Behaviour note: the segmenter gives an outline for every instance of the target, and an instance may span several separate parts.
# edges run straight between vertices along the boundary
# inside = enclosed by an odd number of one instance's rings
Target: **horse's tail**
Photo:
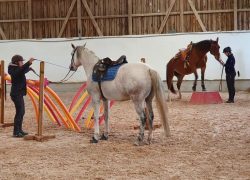
[[[170,91],[175,94],[176,94],[176,90],[174,88],[173,83],[172,79],[173,81],[174,71],[173,73],[173,68],[171,68],[172,62],[172,58],[167,65],[166,68],[166,74],[167,86]]]
[[[149,70],[152,82],[153,91],[155,92],[157,105],[159,113],[161,118],[165,133],[166,136],[170,136],[170,130],[168,120],[168,109],[166,101],[165,92],[164,94],[163,84],[159,75],[155,70],[151,69]]]

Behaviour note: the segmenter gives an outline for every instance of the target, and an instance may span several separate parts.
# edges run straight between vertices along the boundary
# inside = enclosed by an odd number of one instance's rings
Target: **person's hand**
[[[29,61],[30,64],[32,64],[34,60],[34,58],[30,58]]]
[[[226,64],[220,59],[219,61],[222,66],[224,66]]]

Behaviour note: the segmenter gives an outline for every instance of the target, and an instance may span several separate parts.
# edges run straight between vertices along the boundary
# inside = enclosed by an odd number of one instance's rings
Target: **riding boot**
[[[14,122],[14,124],[13,135],[17,135],[20,131],[19,119],[17,115],[15,115]]]
[[[20,125],[20,120],[19,122],[18,118],[15,117],[14,123],[14,127],[13,136],[14,137],[20,138],[24,136],[25,135],[21,132]]]
[[[21,120],[19,125],[20,133],[24,135],[24,136],[27,135],[28,135],[28,133],[24,131],[23,131],[22,127],[23,121],[23,117],[22,120]]]
[[[19,127],[17,123],[15,121],[14,124],[13,135],[17,135],[19,132]]]

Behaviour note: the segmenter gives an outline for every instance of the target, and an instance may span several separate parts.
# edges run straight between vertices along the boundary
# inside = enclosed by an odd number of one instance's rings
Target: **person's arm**
[[[8,70],[8,73],[14,77],[20,76],[22,73],[26,73],[29,72],[30,69],[29,68],[32,63],[34,60],[32,57],[28,62],[25,63],[22,67],[16,66],[12,66],[12,67],[10,66]]]
[[[30,58],[30,60],[24,64],[21,68],[23,68],[23,72],[26,73],[30,71],[31,70],[30,65],[33,63],[34,59],[32,58]]]

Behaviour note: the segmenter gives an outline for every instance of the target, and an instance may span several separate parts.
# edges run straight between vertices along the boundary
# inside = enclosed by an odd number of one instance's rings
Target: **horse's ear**
[[[219,38],[217,36],[216,42],[218,42]]]
[[[71,43],[72,48],[75,49],[75,47],[73,43]]]
[[[82,46],[85,48],[86,44],[86,43]]]

